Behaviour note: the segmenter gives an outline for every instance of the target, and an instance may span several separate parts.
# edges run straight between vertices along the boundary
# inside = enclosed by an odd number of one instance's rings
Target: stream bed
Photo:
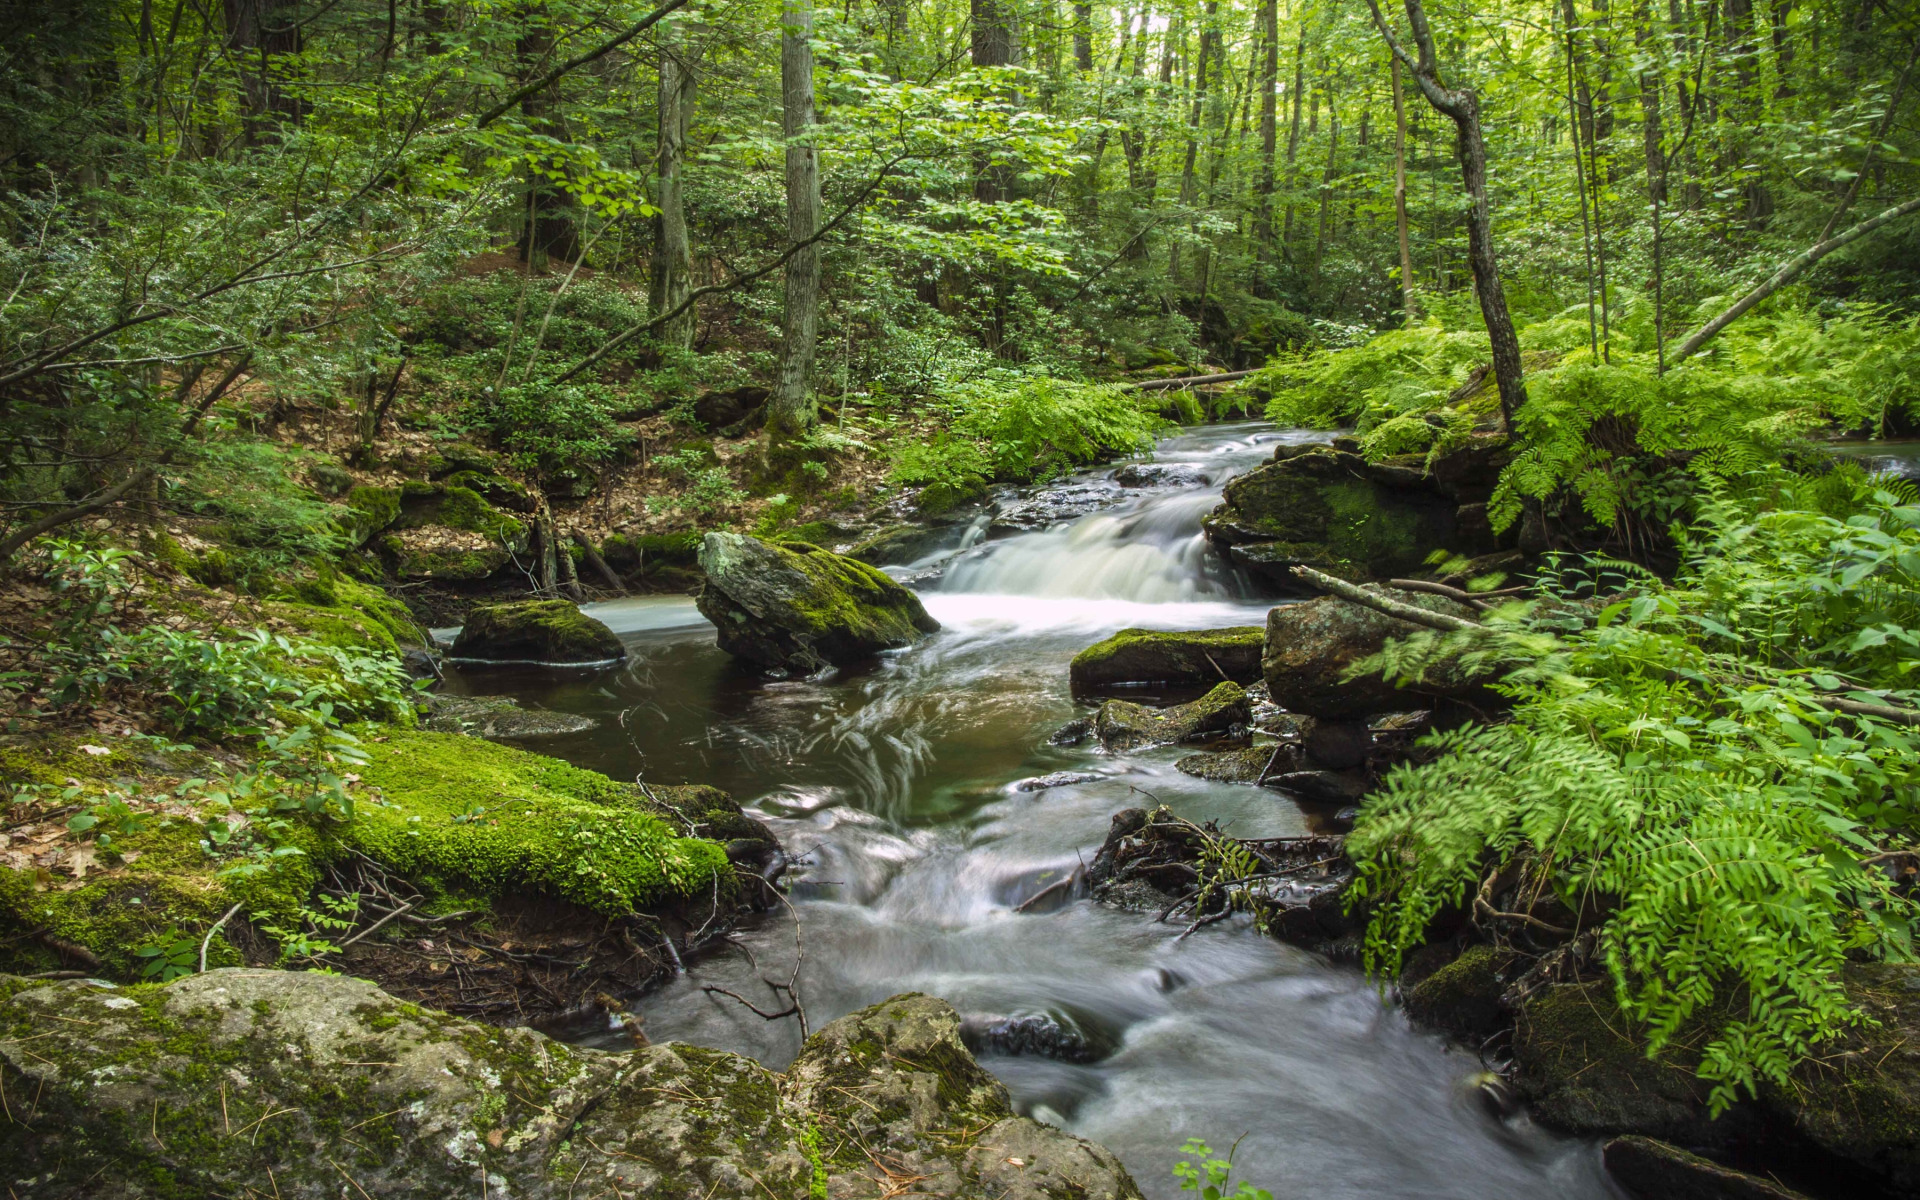
[[[1242,921],[1217,924],[1176,943],[1181,927],[1075,899],[1021,914],[1014,907],[1092,858],[1114,810],[1157,803],[1248,837],[1307,833],[1303,812],[1274,790],[1205,782],[1172,769],[1182,749],[1120,755],[1047,745],[1047,734],[1082,711],[1068,692],[1067,662],[1079,649],[1124,627],[1183,629],[1263,623],[1267,609],[1206,552],[1198,527],[1226,479],[1302,435],[1248,422],[1189,431],[1160,444],[1154,463],[1182,467],[1172,487],[1115,490],[1103,470],[1067,485],[1104,494],[1106,507],[1049,528],[999,538],[905,570],[944,629],[865,673],[776,683],[723,654],[689,598],[658,596],[589,607],[620,634],[632,657],[619,669],[571,672],[521,668],[452,671],[449,690],[514,696],[524,703],[597,718],[598,728],[529,746],[619,778],[721,786],[766,819],[796,859],[790,907],[749,927],[638,1005],[647,1035],[747,1053],[778,1070],[798,1051],[795,1020],[766,1021],[704,985],[725,987],[771,1010],[786,1007],[759,979],[787,980],[800,953],[799,990],[813,1027],[904,990],[943,996],[975,1025],[1065,1031],[1067,1057],[982,1053],[1022,1111],[1112,1148],[1153,1200],[1180,1196],[1171,1168],[1189,1137],[1236,1149],[1236,1174],[1283,1197],[1617,1198],[1594,1145],[1489,1114],[1474,1087],[1478,1058],[1417,1030],[1357,971],[1260,936]],[[1073,785],[1019,791],[1017,783],[1062,770],[1096,777]],[[603,1045],[630,1046],[625,1032],[609,1031]]]

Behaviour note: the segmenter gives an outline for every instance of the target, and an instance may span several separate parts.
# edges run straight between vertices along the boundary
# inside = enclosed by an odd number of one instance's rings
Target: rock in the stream
[[[1097,773],[1063,771],[1017,781],[1011,786],[1011,790],[1017,792],[1041,792],[1055,788],[1072,786],[1099,781],[1105,777]]]
[[[1147,488],[1187,488],[1202,487],[1209,483],[1207,476],[1198,468],[1187,464],[1132,463],[1116,468],[1109,477],[1124,488],[1134,489]]]
[[[1258,784],[1273,776],[1297,770],[1299,750],[1296,745],[1282,742],[1216,752],[1202,752],[1181,758],[1175,764],[1176,769],[1186,774],[1215,782]]]
[[[450,652],[454,658],[504,663],[593,664],[618,661],[626,657],[625,647],[607,625],[581,612],[573,603],[561,599],[480,606],[472,609]]]
[[[1223,682],[1199,700],[1163,709],[1155,709],[1125,701],[1108,700],[1093,717],[1093,731],[1107,750],[1117,751],[1200,740],[1210,735],[1224,735],[1236,727],[1245,727],[1251,718],[1251,701],[1239,684]]]
[[[1111,1053],[1114,1048],[1107,1040],[1091,1037],[1070,1020],[1066,1022],[1049,1013],[1018,1016],[972,1015],[962,1020],[961,1035],[967,1047],[976,1054],[1044,1057],[1072,1063],[1092,1063]]]
[[[1206,630],[1172,632],[1126,629],[1079,652],[1070,663],[1070,681],[1075,690],[1126,683],[1181,683],[1203,685],[1224,680],[1248,685],[1260,680],[1264,631],[1256,625]]]
[[[1306,769],[1268,775],[1263,782],[1265,786],[1292,793],[1301,799],[1312,803],[1342,805],[1357,801],[1365,792],[1367,784],[1365,773],[1358,770],[1334,770]]]
[[[881,566],[911,563],[945,546],[957,544],[958,529],[914,523],[901,523],[883,529],[869,536],[848,550],[848,556],[872,566]]]
[[[958,1016],[941,1000],[906,994],[833,1022],[808,1041],[785,1078],[742,1056],[675,1043],[616,1053],[571,1047],[529,1030],[486,1027],[396,1001],[361,979],[301,972],[225,968],[128,993],[79,980],[51,984],[0,976],[0,1079],[12,1101],[0,1142],[9,1177],[43,1200],[128,1200],[155,1196],[276,1195],[292,1200],[369,1196],[426,1200],[481,1194],[532,1200],[616,1193],[659,1200],[729,1200],[812,1195],[822,1181],[831,1200],[873,1195],[874,1152],[927,1193],[1029,1200],[1139,1200],[1127,1172],[1104,1148],[1012,1114],[1005,1088],[979,1066],[960,1040]]]
[[[1747,1174],[1661,1141],[1637,1136],[1628,1136],[1609,1140],[1604,1149],[1604,1164],[1616,1183],[1635,1200],[1808,1200],[1804,1195],[1768,1179]]]
[[[810,673],[826,666],[858,662],[884,650],[900,648],[939,628],[915,594],[867,564],[801,542],[771,544],[740,533],[706,533],[698,559],[708,579],[697,600],[700,611],[715,624],[721,649],[776,671]]]
[[[1495,550],[1497,543],[1485,516],[1485,505],[1508,458],[1504,436],[1480,436],[1427,467],[1424,456],[1414,455],[1375,463],[1341,447],[1289,445],[1278,448],[1272,462],[1232,479],[1224,489],[1223,501],[1203,523],[1215,549],[1289,594],[1303,590],[1289,570],[1302,563],[1354,580],[1384,579],[1418,570],[1432,551],[1443,548],[1471,556]]]
[[[421,724],[423,728],[438,732],[462,733],[491,740],[514,740],[584,732],[598,726],[594,719],[579,715],[526,709],[509,696],[465,696],[441,693],[429,697]]]
[[[1375,673],[1348,680],[1345,674],[1353,665],[1378,652],[1390,638],[1406,637],[1419,631],[1419,627],[1356,604],[1331,596],[1273,608],[1268,615],[1262,666],[1273,702],[1290,711],[1330,720],[1361,718],[1383,712],[1408,709],[1419,696],[1481,696],[1485,691],[1478,682],[1433,673],[1419,685],[1401,689]],[[1472,616],[1467,607],[1439,596],[1380,588],[1389,597],[1432,611],[1458,616]]]

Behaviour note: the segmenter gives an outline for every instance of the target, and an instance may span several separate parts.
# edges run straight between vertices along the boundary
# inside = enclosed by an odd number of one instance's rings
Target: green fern
[[[1391,977],[1442,909],[1463,904],[1487,876],[1519,861],[1571,911],[1604,914],[1599,943],[1623,1010],[1641,1023],[1656,1054],[1682,1030],[1706,1021],[1711,1033],[1700,1066],[1716,1110],[1788,1072],[1822,1041],[1861,1021],[1842,988],[1840,969],[1848,955],[1908,958],[1914,905],[1864,862],[1920,825],[1920,743],[1909,726],[1834,710],[1825,698],[1844,692],[1879,703],[1913,703],[1910,673],[1920,662],[1920,510],[1882,491],[1846,517],[1766,505],[1807,485],[1775,481],[1738,499],[1722,487],[1684,543],[1689,559],[1672,585],[1597,563],[1551,572],[1539,598],[1488,613],[1486,630],[1413,635],[1357,667],[1412,681],[1439,670],[1499,675],[1493,686],[1517,701],[1509,724],[1461,729],[1427,739],[1431,760],[1394,769],[1365,804],[1347,850],[1358,866],[1354,894],[1371,905],[1365,951],[1370,968]],[[1553,587],[1602,579],[1631,587],[1601,600],[1567,601]]]

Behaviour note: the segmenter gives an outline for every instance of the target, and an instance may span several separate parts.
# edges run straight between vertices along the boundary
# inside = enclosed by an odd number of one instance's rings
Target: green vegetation
[[[1397,768],[1365,803],[1348,850],[1360,866],[1355,895],[1372,903],[1366,950],[1372,967],[1390,976],[1444,906],[1482,905],[1497,875],[1517,872],[1523,891],[1558,901],[1559,921],[1594,928],[1621,1005],[1646,1028],[1655,1053],[1693,1020],[1711,1015],[1712,1034],[1699,1063],[1718,1110],[1765,1083],[1785,1084],[1794,1065],[1862,1017],[1845,997],[1840,970],[1850,957],[1911,959],[1914,904],[1882,865],[1910,855],[1920,823],[1920,742],[1915,738],[1913,670],[1920,661],[1920,511],[1909,488],[1894,493],[1846,467],[1809,480],[1776,470],[1708,491],[1696,523],[1681,533],[1682,567],[1669,583],[1638,569],[1568,563],[1543,575],[1539,598],[1498,609],[1484,630],[1415,635],[1369,665],[1412,680],[1446,660],[1498,672],[1492,686],[1516,702],[1511,721],[1434,735],[1431,762]]]

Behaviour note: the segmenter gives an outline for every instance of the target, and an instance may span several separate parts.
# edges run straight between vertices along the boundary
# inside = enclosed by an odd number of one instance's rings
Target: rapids
[[[793,878],[790,909],[745,930],[638,1005],[647,1035],[746,1052],[779,1069],[796,1053],[801,1034],[794,1020],[765,1021],[702,985],[725,986],[768,1008],[784,1007],[758,977],[786,980],[801,947],[800,990],[812,1027],[903,990],[938,994],[971,1019],[1047,1015],[1099,1057],[1092,1061],[982,1054],[1025,1113],[1102,1142],[1124,1160],[1149,1198],[1180,1196],[1170,1169],[1189,1137],[1237,1149],[1235,1174],[1284,1197],[1602,1198],[1616,1196],[1593,1146],[1488,1113],[1473,1088],[1477,1057],[1417,1030],[1358,973],[1225,922],[1175,944],[1179,928],[1075,899],[1022,915],[1013,907],[1091,858],[1115,809],[1158,802],[1248,837],[1306,832],[1302,811],[1274,791],[1205,782],[1173,771],[1174,749],[1119,755],[1047,745],[1047,734],[1082,710],[1068,693],[1066,661],[1082,647],[1125,626],[1174,629],[1262,623],[1267,607],[1205,551],[1197,526],[1226,480],[1299,435],[1243,423],[1188,432],[1161,444],[1154,462],[1197,467],[1206,485],[1116,493],[1112,504],[1054,528],[981,542],[906,568],[944,630],[865,673],[771,683],[723,655],[689,599],[651,598],[592,606],[629,646],[630,662],[616,671],[457,670],[449,685],[600,718],[597,731],[551,739],[535,748],[622,778],[713,783],[753,806],[804,864]],[[1080,785],[1018,792],[1017,781],[1067,769],[1099,776]]]

